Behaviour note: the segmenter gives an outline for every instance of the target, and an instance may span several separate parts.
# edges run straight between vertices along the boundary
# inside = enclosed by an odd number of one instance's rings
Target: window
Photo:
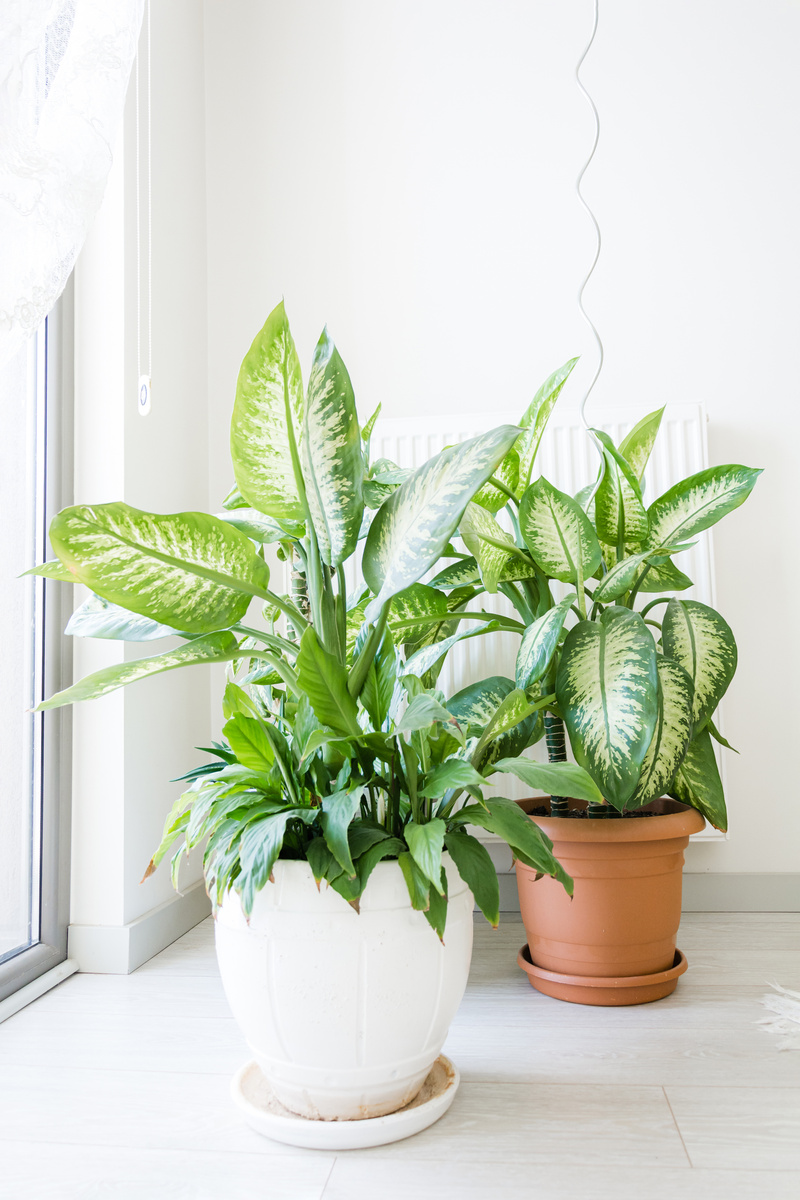
[[[63,637],[72,589],[65,584],[30,575],[18,580],[18,573],[50,556],[46,533],[51,516],[68,501],[71,482],[71,393],[72,353],[71,298],[68,290],[48,317],[42,330],[6,369],[0,382],[3,436],[0,506],[3,516],[3,576],[0,582],[0,759],[3,783],[0,799],[0,1000],[44,973],[66,957],[68,894],[70,735],[69,709],[35,715],[30,711],[41,698],[68,684],[71,670],[69,640]]]

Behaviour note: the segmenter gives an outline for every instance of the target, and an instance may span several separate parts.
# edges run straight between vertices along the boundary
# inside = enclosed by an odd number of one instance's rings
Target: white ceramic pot
[[[225,992],[233,1012],[276,1098],[285,1108],[304,1117],[326,1120],[352,1120],[383,1116],[409,1103],[418,1093],[442,1047],[466,986],[472,947],[474,898],[446,854],[449,902],[443,946],[421,912],[413,911],[398,862],[378,863],[360,900],[360,914],[326,883],[318,890],[306,861],[277,861],[273,880],[256,897],[249,925],[235,893],[228,893],[216,917],[216,949]]]

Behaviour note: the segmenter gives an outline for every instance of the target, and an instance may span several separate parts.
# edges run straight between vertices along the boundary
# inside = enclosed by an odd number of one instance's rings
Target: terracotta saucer
[[[249,1061],[236,1073],[231,1084],[231,1096],[249,1125],[260,1134],[285,1144],[329,1151],[373,1147],[397,1141],[417,1133],[433,1124],[450,1108],[460,1081],[459,1072],[445,1055],[440,1055],[436,1060],[417,1097],[402,1109],[384,1116],[360,1120],[332,1121],[310,1120],[290,1112],[276,1100],[266,1079],[255,1061]]]
[[[652,974],[624,977],[596,977],[565,974],[549,971],[532,964],[528,947],[526,943],[518,954],[517,963],[527,974],[532,987],[546,995],[565,1001],[587,1005],[608,1006],[634,1005],[658,1000],[672,993],[676,988],[678,977],[686,971],[688,963],[682,951],[676,950],[673,966],[665,971]]]

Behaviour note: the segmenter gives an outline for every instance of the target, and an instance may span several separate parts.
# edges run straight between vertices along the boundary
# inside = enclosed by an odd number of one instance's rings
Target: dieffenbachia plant
[[[524,430],[498,467],[495,477],[467,507],[458,532],[473,556],[445,569],[432,583],[441,588],[480,584],[486,591],[506,594],[525,625],[516,662],[516,688],[544,714],[530,740],[544,736],[552,764],[566,761],[565,725],[573,754],[602,792],[603,801],[589,805],[591,817],[639,809],[665,793],[696,808],[717,828],[727,828],[726,806],[712,741],[727,745],[714,724],[715,711],[733,676],[737,661],[736,642],[724,618],[707,605],[675,595],[693,585],[672,560],[698,536],[746,500],[760,472],[740,465],[717,465],[683,480],[646,507],[643,500],[644,474],[661,421],[663,408],[644,417],[617,447],[601,430],[592,431],[603,458],[599,479],[572,498],[541,477],[532,478],[533,459],[552,408],[573,366],[574,359],[547,381],[519,423]],[[552,815],[567,815],[569,792],[551,796]],[[494,515],[504,507],[509,515],[509,533]],[[666,606],[660,622],[654,610]]]
[[[488,852],[466,827],[479,826],[507,840],[517,858],[571,886],[544,837],[512,801],[483,794],[488,773],[515,772],[533,785],[598,801],[602,794],[584,769],[573,764],[538,765],[521,756],[544,704],[507,681],[446,700],[434,687],[443,656],[461,633],[461,622],[523,631],[522,623],[467,608],[482,585],[440,588],[419,582],[444,557],[462,559],[449,543],[473,497],[516,450],[521,429],[506,425],[444,451],[413,472],[368,456],[376,414],[360,429],[349,374],[326,329],[317,344],[306,390],[283,305],[273,311],[245,358],[237,382],[230,443],[236,484],[221,513],[154,514],[116,503],[67,508],[53,520],[49,536],[58,561],[35,569],[42,575],[83,584],[93,593],[67,625],[71,634],[145,641],[178,635],[183,642],[155,655],[102,669],[40,704],[43,709],[101,696],[140,678],[196,663],[230,663],[224,702],[223,740],[213,746],[214,761],[190,773],[149,870],[180,840],[173,860],[205,838],[206,884],[215,903],[234,887],[248,912],[279,856],[307,859],[318,882],[325,880],[355,905],[377,861],[398,860],[412,901],[442,936],[446,913],[446,881],[441,855],[447,850],[490,921],[498,922],[498,885]],[[292,588],[285,594],[273,590],[264,548],[270,543],[291,567]],[[364,585],[348,598],[344,564],[360,552]]]

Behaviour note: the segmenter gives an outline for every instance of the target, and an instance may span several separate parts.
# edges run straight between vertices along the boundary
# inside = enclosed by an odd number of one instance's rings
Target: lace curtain
[[[29,335],[37,330],[63,290],[102,199],[112,159],[111,147],[121,118],[129,75],[137,46],[145,0],[0,0],[0,367],[12,357]]]

